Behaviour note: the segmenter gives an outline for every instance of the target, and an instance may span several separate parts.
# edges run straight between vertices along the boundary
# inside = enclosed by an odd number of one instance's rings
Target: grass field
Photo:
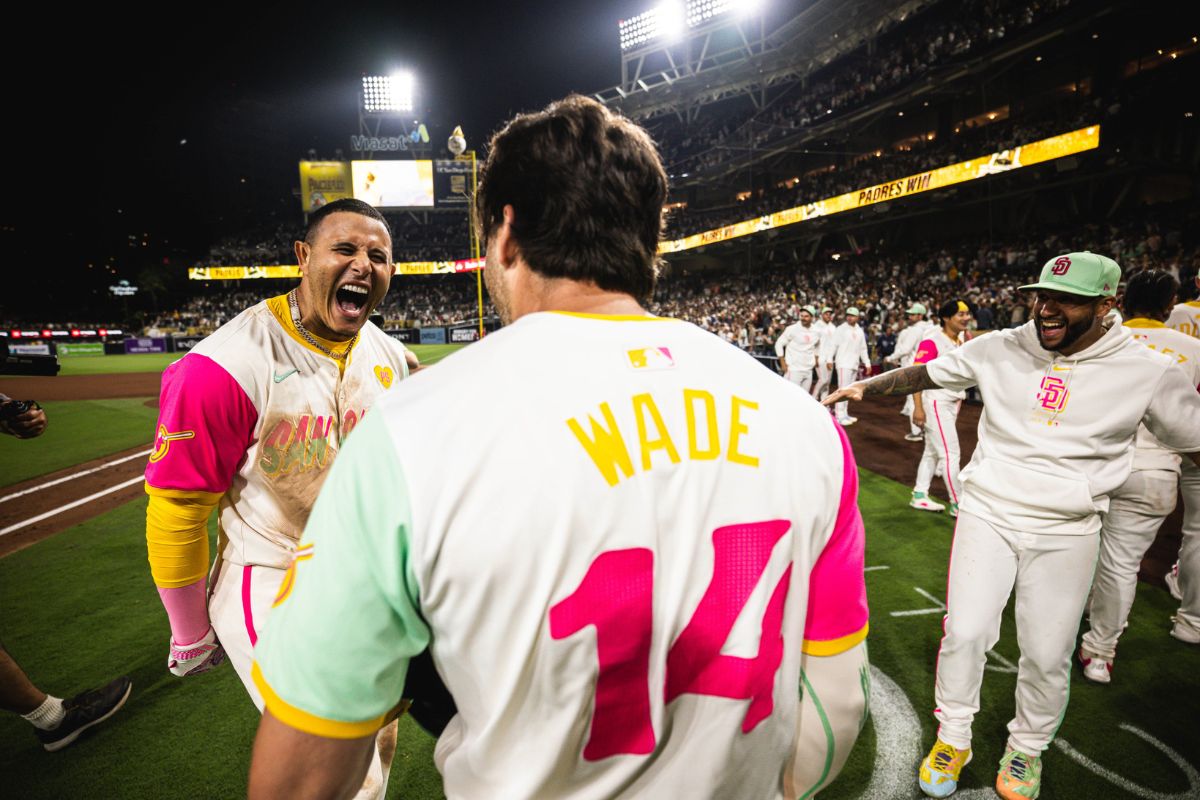
[[[0,716],[0,766],[4,796],[34,799],[80,796],[136,798],[195,796],[220,799],[242,795],[256,713],[230,668],[188,680],[173,679],[164,669],[167,623],[148,575],[142,535],[144,499],[0,560],[0,637],[37,683],[58,695],[73,693],[123,672],[134,678],[134,696],[117,718],[60,754],[42,752],[26,723],[10,715]],[[951,533],[951,519],[907,509],[908,487],[864,471],[861,503],[868,530],[868,587],[872,613],[869,642],[874,672],[872,715],[840,780],[821,798],[914,798],[916,762],[933,741],[933,674]],[[1197,797],[1200,792],[1200,738],[1194,726],[1200,687],[1200,652],[1166,636],[1173,603],[1164,590],[1142,584],[1110,687],[1087,684],[1075,673],[1070,707],[1058,740],[1047,754],[1042,797],[1057,799]],[[984,683],[981,712],[976,720],[975,759],[967,769],[958,798],[989,797],[1012,709],[1017,651],[1010,607]],[[440,781],[431,763],[432,739],[405,720],[388,797],[440,798]],[[1185,762],[1186,768],[1142,735],[1148,735]],[[893,611],[929,611],[896,617]]]

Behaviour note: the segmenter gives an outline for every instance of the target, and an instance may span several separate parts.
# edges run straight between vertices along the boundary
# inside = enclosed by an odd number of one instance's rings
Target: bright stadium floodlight
[[[622,50],[632,49],[658,38],[671,42],[679,39],[686,29],[687,21],[685,10],[681,0],[667,0],[658,6],[628,20],[619,21],[620,46]]]
[[[763,4],[762,0],[689,0],[687,8],[687,25],[696,26],[720,15],[732,12],[739,16],[751,16],[759,12]]]
[[[411,72],[399,72],[388,76],[363,76],[363,110],[368,113],[410,112],[413,108],[413,99],[414,79]]]

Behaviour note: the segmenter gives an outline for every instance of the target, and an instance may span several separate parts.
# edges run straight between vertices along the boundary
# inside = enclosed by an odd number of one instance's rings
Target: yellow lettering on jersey
[[[750,432],[748,428],[741,420],[741,409],[757,410],[759,404],[733,395],[732,400],[730,437],[727,458],[731,462],[753,467],[758,467],[759,459],[755,456],[744,454],[738,451],[740,435]]]
[[[599,406],[607,427],[604,427],[588,414],[588,419],[591,429],[591,439],[584,431],[579,422],[572,418],[567,421],[567,425],[583,447],[608,484],[613,487],[618,483],[617,467],[628,477],[632,477],[634,470],[630,455],[609,405],[606,401]]]
[[[672,463],[679,463],[680,458],[653,398],[648,392],[632,396],[632,402],[637,422],[638,436],[641,449],[642,470],[652,469],[651,453],[656,450],[665,450]],[[657,438],[652,439],[648,438],[647,414],[657,431]]]
[[[720,455],[721,449],[718,429],[715,400],[710,393],[702,390],[684,389],[684,396],[688,433],[689,460],[714,460]],[[701,450],[698,443],[698,430],[696,408],[696,401],[703,403],[707,434],[707,447]]]

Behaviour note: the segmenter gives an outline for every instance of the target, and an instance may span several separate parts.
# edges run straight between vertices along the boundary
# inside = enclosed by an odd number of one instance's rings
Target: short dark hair
[[[594,283],[604,290],[625,292],[641,300],[652,296],[661,263],[656,253],[662,228],[662,208],[668,193],[668,180],[654,143],[644,129],[588,97],[573,94],[535,113],[518,115],[492,137],[474,201],[475,225],[484,243],[502,221],[505,204],[513,207],[512,235],[530,269],[542,275]]]
[[[309,215],[304,241],[311,245],[322,222],[329,216],[335,213],[343,212],[354,213],[379,221],[388,233],[389,241],[392,237],[392,232],[386,218],[374,207],[369,204],[354,198],[341,198],[328,203],[320,207]]]
[[[1179,282],[1169,273],[1162,270],[1152,269],[1136,273],[1130,277],[1126,286],[1122,307],[1126,317],[1142,317],[1157,318],[1170,310],[1170,306],[1179,289]]]
[[[938,309],[937,316],[943,321],[959,312],[959,303],[965,305],[970,313],[974,314],[974,306],[970,303],[956,298],[945,301]]]

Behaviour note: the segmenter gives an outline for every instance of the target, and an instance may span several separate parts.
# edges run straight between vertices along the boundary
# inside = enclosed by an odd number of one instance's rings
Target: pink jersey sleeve
[[[869,618],[865,584],[865,531],[857,503],[858,479],[856,464],[847,438],[841,426],[836,426],[843,452],[843,481],[838,512],[833,533],[813,568],[809,580],[809,600],[803,648],[809,655],[828,656],[844,652],[866,638]]]
[[[222,494],[228,489],[252,439],[258,411],[238,382],[222,367],[206,356],[190,353],[168,367],[163,374],[158,422],[153,450],[145,474],[148,492],[174,491]]]
[[[919,344],[912,363],[916,365],[927,363],[938,357],[939,353],[936,343],[931,339],[924,339]]]

